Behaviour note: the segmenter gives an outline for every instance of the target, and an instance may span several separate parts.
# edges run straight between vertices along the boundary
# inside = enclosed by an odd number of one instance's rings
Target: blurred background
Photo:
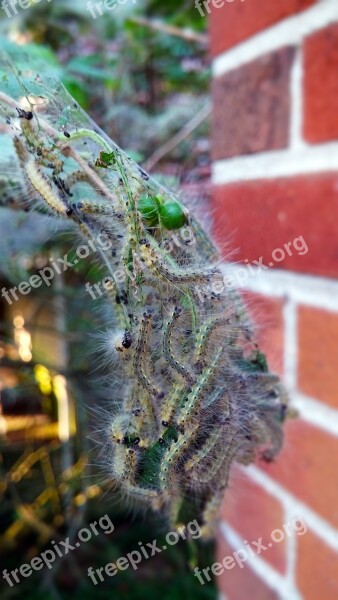
[[[13,43],[23,47],[33,66],[43,62],[106,133],[146,169],[178,193],[214,235],[228,264],[227,271],[242,292],[257,327],[257,336],[273,370],[283,377],[300,417],[287,423],[285,448],[275,464],[234,469],[222,511],[218,545],[183,542],[143,563],[137,571],[127,570],[95,587],[86,575],[89,565],[98,568],[165,533],[151,516],[139,516],[121,506],[103,469],[97,432],[105,399],[95,383],[100,374],[90,341],[102,325],[100,312],[93,314],[92,303],[82,284],[99,279],[99,272],[85,260],[43,288],[11,304],[0,297],[0,598],[68,599],[77,592],[84,598],[216,598],[221,594],[223,600],[336,600],[338,593],[338,247],[336,219],[338,203],[338,8],[336,0],[263,0],[155,1],[105,3],[58,0],[23,1],[24,8],[7,3],[0,5],[1,49],[13,51]],[[50,218],[0,208],[0,289],[13,287],[58,257],[75,251],[66,232],[56,234]],[[2,570],[19,568],[57,540],[75,539],[78,530],[108,513],[116,528],[112,534],[96,536],[73,553],[57,561],[52,570],[39,571],[11,588],[2,577]],[[231,569],[201,586],[191,568],[209,566],[243,547],[244,541],[271,540],[271,533],[297,518],[306,523],[307,533],[299,536],[294,528],[262,555],[250,555],[244,567]],[[10,204],[11,189],[0,179],[1,196]]]

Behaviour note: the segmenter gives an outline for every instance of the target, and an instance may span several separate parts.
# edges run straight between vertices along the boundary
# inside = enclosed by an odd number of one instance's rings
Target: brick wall
[[[231,562],[218,579],[223,600],[338,600],[338,234],[338,0],[234,0],[212,10],[210,20],[213,78],[213,189],[212,204],[215,234],[227,257],[226,245],[238,249],[233,259],[242,263],[243,293],[259,325],[258,336],[273,369],[282,375],[300,417],[286,424],[286,441],[279,459],[270,466],[262,463],[234,469],[223,508],[217,560],[221,562],[240,548],[246,548],[248,557],[243,568]],[[267,549],[258,553],[250,552],[247,545],[261,537]],[[282,541],[271,543],[271,533],[291,524]],[[296,517],[306,524],[307,532],[296,531]],[[297,251],[293,241],[300,238],[306,242],[302,252]],[[230,265],[230,271],[239,282],[238,267]]]

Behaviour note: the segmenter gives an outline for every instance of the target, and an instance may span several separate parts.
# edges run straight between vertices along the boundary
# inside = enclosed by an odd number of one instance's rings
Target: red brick
[[[298,386],[301,391],[330,405],[338,409],[338,376],[337,367],[338,345],[338,314],[307,307],[299,307],[298,321],[299,343],[299,359]]]
[[[251,543],[263,538],[262,542],[266,547],[271,541],[271,533],[276,529],[282,529],[285,522],[284,508],[274,497],[268,494],[259,486],[254,483],[241,471],[234,470],[232,475],[228,492],[225,496],[225,500],[221,512],[221,517],[245,540]],[[265,551],[260,552],[260,557],[267,561],[284,574],[286,570],[286,537],[283,541],[275,543]],[[254,552],[257,548],[254,544],[251,546]]]
[[[314,4],[316,0],[237,0],[225,2],[223,8],[218,8],[212,7],[210,21],[211,53],[214,56],[228,49],[256,33],[263,30],[268,27],[287,17],[303,10]],[[203,0],[200,0],[200,4],[203,9]]]
[[[298,544],[298,553],[296,575],[296,579],[298,586],[303,598],[307,600],[316,600],[320,599],[327,600],[337,600],[338,596],[338,554],[313,533],[309,530],[304,536],[297,538]]]
[[[275,463],[267,464],[261,462],[260,466],[272,477],[276,479],[297,498],[305,503],[325,519],[338,528],[338,473],[336,459],[338,452],[338,439],[300,419],[296,419],[285,424],[286,437],[284,447]]]
[[[289,87],[290,73],[294,52],[293,47],[285,47],[277,52],[271,53],[250,63],[214,79],[213,84],[213,159],[221,159],[237,155],[249,154],[288,147],[289,137],[289,124],[290,102]]]
[[[252,320],[255,331],[254,339],[258,344],[260,349],[266,356],[270,370],[283,377],[284,355],[284,323],[283,312],[284,300],[267,297],[259,294],[248,292],[244,292],[242,295]]]
[[[246,563],[242,569],[237,565],[230,569],[226,569],[223,574],[217,576],[217,581],[220,591],[226,595],[227,600],[278,600],[279,596],[275,591],[265,585],[265,584],[250,568]],[[221,563],[225,557],[231,557],[237,549],[232,548],[224,539],[220,534],[218,542],[216,561]]]
[[[279,268],[337,278],[338,272],[338,241],[335,215],[338,215],[338,174],[325,173],[272,180],[259,180],[215,186],[213,200],[214,234],[222,246],[230,235],[232,248],[239,248],[239,252],[235,256],[235,260],[258,260],[261,255],[265,264],[269,264],[274,249],[283,247],[285,243],[292,242],[301,235],[308,246],[308,253],[301,255],[291,246],[292,256],[286,255],[284,260],[273,265]]]
[[[304,137],[308,142],[315,143],[334,140],[338,138],[338,113],[337,108],[338,86],[338,24],[334,24],[316,33],[305,40],[304,47]]]

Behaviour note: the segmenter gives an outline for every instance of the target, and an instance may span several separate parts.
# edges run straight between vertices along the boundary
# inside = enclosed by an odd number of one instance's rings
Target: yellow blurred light
[[[61,375],[57,375],[53,377],[53,387],[55,395],[57,399],[58,405],[58,432],[60,441],[65,442],[69,440],[70,436],[70,423],[69,406],[69,402],[66,381],[65,377]]]
[[[13,319],[13,323],[15,328],[21,328],[24,326],[25,322],[23,316],[20,314],[16,314]]]
[[[52,390],[52,379],[49,370],[44,365],[38,364],[34,369],[35,379],[42,393],[47,395],[51,394]]]
[[[82,493],[81,493],[77,495],[74,500],[75,500],[76,505],[79,506],[84,505],[86,501],[86,495]]]
[[[0,436],[5,436],[7,432],[7,426],[6,419],[3,415],[2,412],[2,408],[0,403]]]
[[[14,337],[15,343],[18,349],[19,356],[23,362],[30,362],[32,359],[32,351],[31,335],[24,327],[25,322],[23,316],[20,314],[16,314],[13,319],[13,324],[15,328],[14,333]]]
[[[87,497],[90,499],[94,498],[99,495],[101,494],[101,488],[97,485],[91,485],[87,490]]]

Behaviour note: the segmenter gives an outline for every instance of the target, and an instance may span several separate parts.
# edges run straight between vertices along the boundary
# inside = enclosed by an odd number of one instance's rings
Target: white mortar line
[[[264,270],[254,269],[256,275],[251,275],[249,269],[247,269],[247,277],[243,285],[243,289],[252,291],[266,296],[281,298],[288,298],[296,303],[321,309],[336,313],[338,312],[338,280],[330,279],[274,269]],[[236,270],[245,268],[242,263],[236,265],[228,263],[222,269],[225,275],[231,275],[236,283]]]
[[[233,48],[224,52],[214,59],[212,67],[214,78],[239,67],[264,55],[289,45],[298,45],[302,39],[311,33],[329,25],[334,22],[338,21],[338,4],[337,0],[323,0],[323,1],[308,9],[296,15],[289,17],[258,34],[239,44]]]
[[[296,533],[293,527],[290,534],[286,536],[287,554],[287,565],[286,577],[289,583],[290,587],[296,587],[296,572],[297,550]],[[286,510],[286,523],[292,523],[294,516],[289,510]]]
[[[258,555],[248,555],[247,563],[256,574],[271,588],[277,591],[283,600],[301,600],[301,597],[298,592],[289,582],[285,577],[278,572],[267,562]],[[239,535],[226,523],[222,522],[220,526],[221,531],[226,540],[234,549],[236,551],[243,548],[243,541]]]
[[[330,142],[328,143],[311,146],[304,143],[296,143],[293,148],[284,150],[276,150],[248,155],[238,156],[214,161],[212,168],[212,184],[219,185],[236,182],[280,178],[310,174],[333,172],[338,171],[338,142]]]
[[[302,393],[297,390],[298,343],[297,304],[306,305],[317,308],[338,311],[338,282],[281,272],[269,271],[246,282],[245,288],[267,295],[287,298],[283,308],[285,338],[284,343],[284,378],[286,386],[290,393],[293,407],[297,409],[304,420],[318,427],[334,436],[338,436],[338,410],[332,408],[321,402]],[[255,285],[250,285],[253,281]]]
[[[298,392],[296,392],[291,395],[292,402],[292,406],[298,410],[303,419],[336,437],[338,437],[338,411],[316,400]]]
[[[290,124],[289,145],[292,151],[298,151],[304,147],[304,143],[302,135],[303,117],[303,52],[301,47],[299,47],[296,52],[291,72],[290,87]]]
[[[338,530],[307,506],[300,501],[274,480],[254,465],[250,465],[247,467],[240,467],[243,472],[251,478],[254,482],[258,484],[267,492],[283,503],[286,511],[291,514],[295,517],[302,518],[308,528],[309,527],[328,545],[338,553]]]
[[[286,386],[290,391],[296,388],[297,378],[298,354],[298,346],[297,339],[298,335],[297,316],[297,306],[292,300],[287,299],[283,308],[284,326],[284,378]]]

